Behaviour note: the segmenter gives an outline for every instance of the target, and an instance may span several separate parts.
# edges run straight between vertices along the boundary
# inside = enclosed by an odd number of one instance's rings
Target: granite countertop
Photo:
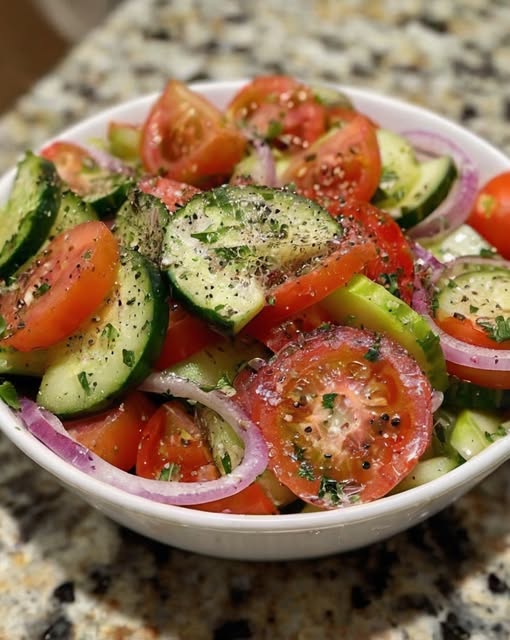
[[[455,505],[413,529],[369,548],[314,561],[254,564],[206,558],[155,543],[114,524],[69,493],[0,437],[0,640],[124,640],[226,640],[235,638],[317,640],[507,639],[510,633],[510,466],[505,465]],[[367,87],[427,106],[466,125],[510,154],[510,5],[504,0],[345,0],[247,2],[228,0],[218,3],[195,0],[131,0],[125,3],[9,112],[0,119],[0,170],[10,166],[18,154],[72,123],[111,104],[142,93],[160,90],[166,78],[196,79],[245,77],[262,72],[279,72]]]

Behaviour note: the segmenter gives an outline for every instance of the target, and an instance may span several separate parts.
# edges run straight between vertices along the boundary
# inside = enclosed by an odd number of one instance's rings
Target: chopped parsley
[[[165,481],[171,481],[175,479],[178,475],[180,471],[180,465],[173,463],[166,463],[161,470],[159,475],[158,480]]]
[[[106,338],[107,342],[107,346],[110,347],[115,341],[119,334],[118,330],[109,322],[104,328],[101,334],[102,337]]]
[[[9,381],[3,381],[0,385],[0,399],[6,404],[10,407],[16,410],[20,409],[20,405],[18,397],[17,392],[13,384]]]
[[[310,481],[314,481],[315,477],[312,465],[307,461],[302,461],[299,466],[298,471],[298,476],[302,478]]]
[[[393,295],[398,298],[400,298],[400,293],[398,279],[399,274],[396,272],[392,273],[381,273],[380,278],[381,284]]]
[[[232,471],[232,463],[231,458],[228,452],[224,452],[226,453],[221,457],[221,461],[225,474],[230,474]]]
[[[322,396],[322,406],[327,409],[333,409],[334,407],[335,400],[338,394],[336,393],[327,393]]]
[[[91,390],[87,375],[88,375],[86,371],[81,371],[77,376],[80,384],[82,388],[85,392],[87,395],[91,393]]]
[[[491,339],[498,343],[510,340],[510,318],[505,318],[502,316],[497,316],[493,322],[482,320],[481,319],[477,320],[477,325],[481,327]]]
[[[46,282],[44,282],[39,285],[36,288],[33,294],[34,298],[38,298],[45,294],[46,293],[51,289],[51,285]]]
[[[123,349],[122,352],[122,356],[123,362],[126,366],[131,368],[134,366],[135,362],[135,355],[133,351],[131,350]]]
[[[378,336],[375,340],[373,345],[366,352],[363,357],[367,360],[371,362],[375,362],[379,359],[380,355],[381,343],[381,337]]]
[[[340,504],[344,495],[344,491],[345,481],[339,481],[323,476],[320,483],[319,489],[317,494],[319,498],[324,498],[328,497],[332,505],[336,505]]]

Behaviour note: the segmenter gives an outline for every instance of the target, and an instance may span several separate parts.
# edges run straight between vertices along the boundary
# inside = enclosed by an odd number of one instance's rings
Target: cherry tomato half
[[[470,225],[492,245],[496,248],[499,253],[506,259],[510,259],[510,172],[504,172],[492,178],[481,188],[476,199],[474,207],[467,221]]]
[[[222,183],[231,172],[234,166],[243,156],[246,140],[239,130],[225,123],[223,115],[214,105],[179,81],[171,80],[152,108],[143,126],[141,141],[141,155],[144,167],[151,174],[163,173],[167,177],[196,186],[205,187]]]
[[[356,501],[366,502],[383,496],[411,471],[430,442],[432,427],[431,387],[418,365],[401,347],[386,337],[347,327],[334,327],[315,332],[305,339],[287,346],[254,375],[248,388],[247,406],[269,445],[269,466],[282,484],[306,501],[325,508],[332,508]]]
[[[48,347],[69,336],[101,303],[114,284],[119,264],[119,253],[117,241],[104,223],[97,221],[89,221],[81,224],[55,237],[19,278],[15,288],[0,298],[0,312],[8,325],[4,342],[21,351],[29,351],[36,348]]]

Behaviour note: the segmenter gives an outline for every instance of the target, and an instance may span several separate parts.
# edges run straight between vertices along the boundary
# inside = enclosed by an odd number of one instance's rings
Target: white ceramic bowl
[[[423,486],[369,503],[332,511],[269,517],[216,514],[159,504],[131,495],[86,475],[62,460],[20,426],[9,409],[0,403],[0,428],[15,445],[72,491],[115,521],[151,538],[180,548],[218,557],[251,560],[278,560],[316,557],[361,547],[388,537],[429,517],[463,495],[510,457],[510,436],[497,441],[477,456],[449,473]],[[423,129],[446,135],[457,142],[476,163],[480,169],[482,181],[502,170],[510,168],[510,160],[492,146],[454,123],[421,108],[367,91],[342,87],[360,110],[370,115],[383,126],[398,131],[409,129]],[[154,95],[136,99],[110,109],[71,128],[59,135],[60,139],[83,141],[106,134],[107,123],[112,120],[140,122],[155,99]],[[196,84],[194,88],[221,107],[225,106],[230,96],[242,85],[241,81]],[[13,170],[0,181],[0,201],[6,200],[13,176]]]

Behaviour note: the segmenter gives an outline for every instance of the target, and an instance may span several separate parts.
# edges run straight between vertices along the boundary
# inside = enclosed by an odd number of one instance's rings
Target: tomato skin
[[[386,494],[412,469],[428,445],[432,431],[431,386],[414,360],[398,345],[387,338],[349,327],[336,327],[326,330],[320,330],[301,341],[289,345],[254,375],[247,387],[247,405],[254,420],[260,427],[269,447],[269,466],[280,481],[305,501],[326,508],[341,506],[326,494],[320,495],[326,479],[343,489],[347,496],[350,490],[362,502],[373,500]],[[377,356],[365,357],[377,345]]]
[[[199,187],[220,184],[231,173],[234,166],[243,156],[246,140],[242,134],[233,127],[225,124],[223,114],[206,99],[190,90],[186,85],[176,80],[171,80],[167,84],[162,94],[153,106],[142,128],[141,145],[140,153],[145,169],[152,174],[162,173],[167,177]]]
[[[375,257],[376,251],[372,242],[368,240],[362,244],[342,244],[338,249],[322,260],[321,264],[307,273],[290,279],[275,288],[271,293],[272,303],[265,306],[258,315],[249,322],[245,329],[248,334],[257,337],[267,335],[268,330],[282,322],[319,302],[335,289],[344,284],[356,273],[362,271],[367,263]]]
[[[495,389],[510,389],[510,371],[498,371],[479,369],[454,363],[447,361],[446,365],[449,374],[473,383],[479,386]]]
[[[119,264],[119,249],[116,239],[104,223],[90,220],[56,236],[19,278],[16,288],[0,299],[0,311],[8,322],[7,337],[3,342],[21,351],[29,351],[50,346],[69,336],[99,306],[114,284]]]
[[[74,191],[79,195],[83,195],[87,194],[89,187],[87,180],[84,176],[87,169],[95,164],[88,152],[77,144],[71,142],[61,141],[55,141],[42,149],[40,153],[41,156],[53,162],[61,179]]]
[[[156,405],[143,393],[134,391],[130,394],[118,405],[100,414],[85,417],[65,422],[64,425],[73,438],[90,449],[109,463],[119,468],[127,471],[135,466],[138,448],[144,426],[156,409]]]
[[[491,339],[485,331],[469,318],[461,318],[450,316],[437,312],[435,317],[435,321],[445,332],[461,341],[477,346],[491,349],[506,350],[510,349],[510,341],[506,340],[501,342]]]
[[[415,266],[413,253],[407,240],[401,228],[391,215],[366,202],[356,201],[352,199],[344,202],[336,199],[321,202],[334,218],[341,217],[345,224],[359,223],[363,229],[362,233],[373,240],[377,247],[377,256],[367,264],[365,275],[374,281],[388,288],[396,295],[408,304],[411,303],[414,287]]]
[[[178,466],[171,478],[183,482],[192,482],[202,480],[211,480],[219,477],[219,473],[214,464],[211,453],[206,445],[203,434],[192,418],[178,401],[171,401],[162,405],[153,415],[144,428],[138,450],[136,465],[136,474],[147,478],[158,479],[167,464]]]
[[[231,496],[193,507],[198,510],[211,512],[252,515],[276,515],[278,512],[275,506],[259,484],[255,482],[239,492]]]
[[[199,351],[218,342],[222,337],[215,332],[201,319],[185,310],[181,305],[172,302],[170,306],[170,313],[167,334],[157,361],[154,366],[158,370],[164,370],[188,358]]]
[[[195,195],[202,191],[188,184],[180,182],[161,176],[148,176],[139,181],[139,188],[144,192],[159,198],[166,206],[170,212],[174,212],[180,207],[184,205]]]
[[[332,131],[305,150],[293,156],[281,178],[283,184],[293,184],[299,193],[310,199],[315,200],[328,198],[332,200],[338,198],[359,200],[368,202],[374,194],[379,184],[381,173],[381,161],[375,129],[366,116],[358,114],[341,128]]]
[[[247,129],[253,135],[264,138],[273,146],[293,152],[307,147],[326,131],[326,108],[318,102],[309,88],[288,76],[270,75],[257,77],[247,84],[233,97],[226,110],[226,115],[228,119],[242,129]]]
[[[473,208],[466,222],[470,225],[492,245],[496,248],[499,253],[506,259],[510,259],[510,170],[497,175],[488,181],[479,191]]]

